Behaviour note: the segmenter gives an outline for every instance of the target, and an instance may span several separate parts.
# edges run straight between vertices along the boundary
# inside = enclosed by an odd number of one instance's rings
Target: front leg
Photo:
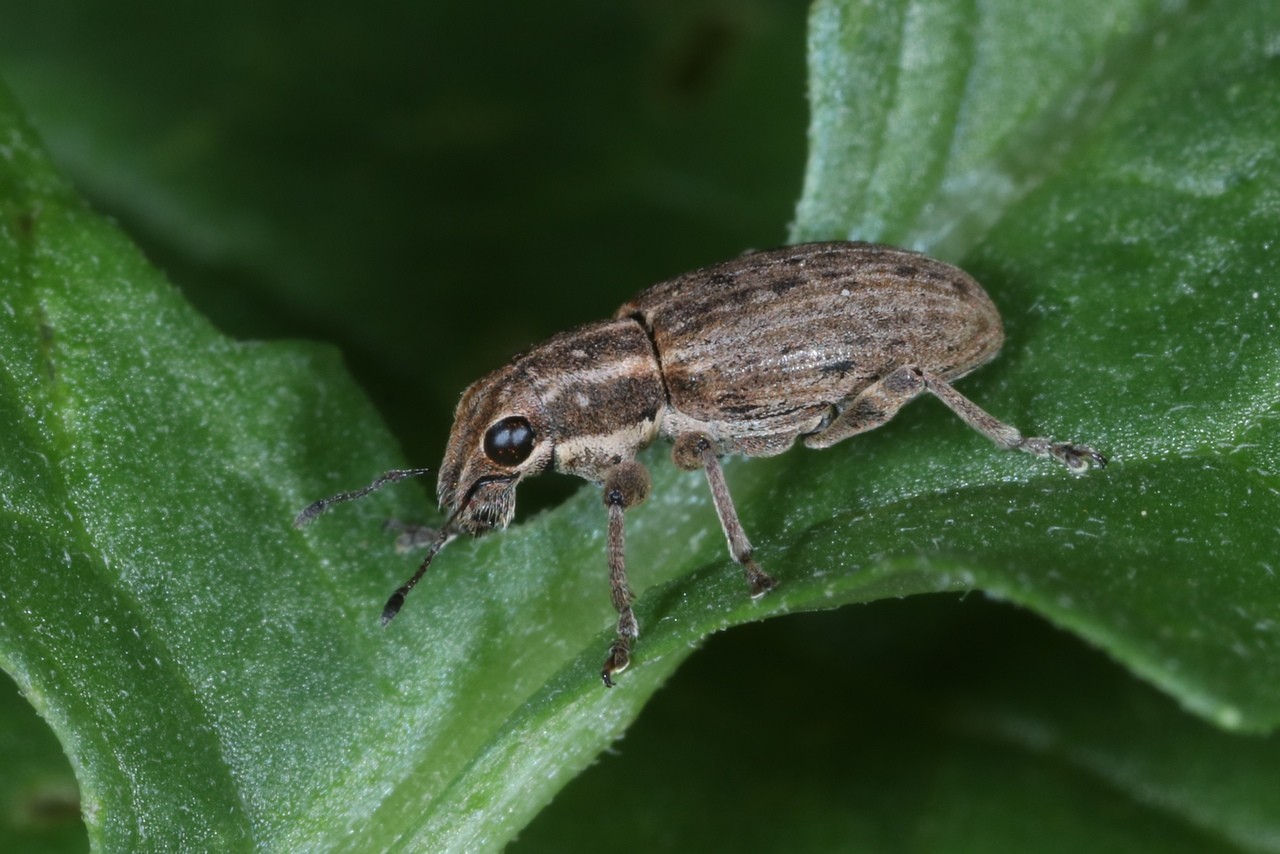
[[[638,624],[632,608],[633,595],[626,578],[623,517],[624,511],[643,502],[648,494],[651,483],[647,470],[638,462],[630,461],[617,464],[609,470],[605,478],[603,499],[608,512],[607,556],[610,572],[611,600],[618,614],[617,633],[600,675],[606,687],[614,687],[613,675],[622,671],[629,665],[632,642],[638,637]]]
[[[720,463],[711,439],[703,433],[692,433],[678,437],[674,442],[672,454],[676,465],[685,470],[704,469],[712,493],[713,501],[733,559],[743,567],[752,598],[758,598],[776,586],[776,581],[761,569],[753,559],[753,549],[740,522],[726,483]]]

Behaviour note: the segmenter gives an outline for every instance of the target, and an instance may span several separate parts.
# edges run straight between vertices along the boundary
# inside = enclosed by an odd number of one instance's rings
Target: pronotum
[[[722,455],[772,456],[800,441],[809,448],[824,448],[888,422],[903,405],[924,392],[934,394],[966,423],[1001,447],[1056,460],[1076,474],[1107,461],[1091,447],[1024,436],[956,391],[951,383],[995,357],[1004,339],[1000,315],[981,286],[962,270],[914,252],[864,242],[812,243],[753,253],[656,284],[620,308],[612,318],[556,335],[471,385],[461,398],[438,478],[437,497],[449,516],[429,537],[427,554],[413,576],[390,596],[381,619],[389,623],[442,547],[461,532],[477,536],[510,524],[517,485],[524,477],[555,469],[602,485],[608,520],[607,561],[618,630],[600,673],[606,687],[628,665],[638,630],[626,573],[623,532],[624,511],[643,502],[651,486],[647,470],[634,457],[659,436],[670,441],[676,466],[704,471],[731,554],[744,569],[751,596],[760,597],[777,583],[756,564],[718,461]],[[337,502],[359,498],[390,482],[426,473],[427,468],[389,471],[363,489],[315,501],[294,522],[300,528]]]

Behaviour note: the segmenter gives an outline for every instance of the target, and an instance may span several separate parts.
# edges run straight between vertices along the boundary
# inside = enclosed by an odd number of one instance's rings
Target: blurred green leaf
[[[81,816],[81,801],[75,778],[53,733],[21,696],[10,679],[0,676],[0,756],[4,757],[5,772],[0,777],[0,809],[4,818],[0,822],[0,848],[6,851],[74,852],[86,850],[87,840]]]
[[[762,852],[898,851],[1071,852],[1204,852],[1277,850],[1275,792],[1280,785],[1280,743],[1274,738],[1228,734],[1181,712],[1169,698],[1134,680],[1114,663],[1026,613],[971,596],[959,603],[940,597],[917,597],[804,617],[773,620],[717,636],[676,674],[614,750],[568,786],[519,838],[512,852],[561,851],[569,840],[612,839],[620,850],[746,850]]]
[[[710,260],[781,242],[803,177],[804,113],[804,0],[622,0],[559,0],[551,7],[509,4],[498,19],[471,5],[370,0],[362,4],[235,0],[185,2],[52,0],[37,4],[0,0],[0,72],[17,92],[58,163],[95,205],[112,213],[214,324],[240,338],[302,337],[334,342],[412,457],[432,460],[441,452],[457,395],[466,384],[529,344],[564,328],[610,314],[621,300],[652,282]]]
[[[301,505],[401,462],[393,443],[327,349],[231,343],[186,305],[114,227],[86,210],[48,164],[10,101],[0,104],[0,231],[3,495],[11,556],[0,591],[0,662],[58,735],[76,770],[91,841],[105,849],[235,847],[466,850],[500,847],[633,720],[648,698],[708,632],[770,615],[923,592],[980,588],[1028,607],[1082,636],[1198,714],[1229,728],[1270,730],[1280,714],[1280,601],[1273,574],[1280,500],[1275,273],[1280,114],[1273,102],[1280,14],[1262,0],[1225,7],[1146,3],[1052,5],[818,2],[811,16],[811,157],[793,238],[883,238],[959,261],[985,283],[1006,316],[1008,342],[1000,360],[963,384],[967,394],[1024,429],[1097,445],[1115,458],[1112,468],[1080,479],[1028,458],[995,454],[933,401],[915,404],[889,427],[831,451],[729,464],[730,484],[763,563],[783,582],[776,594],[751,603],[724,552],[704,485],[649,451],[655,498],[628,516],[628,548],[644,635],[621,688],[605,693],[594,677],[609,639],[601,508],[592,489],[500,536],[452,546],[390,629],[377,628],[379,605],[414,563],[392,557],[380,520],[427,515],[409,487],[336,512],[300,534],[287,525]],[[608,241],[522,241],[532,227],[573,233],[574,214],[612,226],[566,172],[539,173],[529,196],[569,202],[524,220],[481,203],[452,225],[458,273],[409,304],[378,296],[383,268],[334,248],[353,212],[388,211],[351,232],[350,243],[407,264],[415,232],[408,206],[434,197],[371,191],[367,204],[310,178],[275,183],[269,166],[303,149],[284,138],[244,176],[269,199],[302,196],[320,224],[219,231],[211,254],[296,297],[315,279],[371,287],[306,293],[297,324],[329,327],[347,319],[373,364],[401,363],[385,395],[420,377],[431,409],[476,375],[417,370],[426,317],[434,362],[456,352],[490,360],[531,338],[505,307],[538,305],[567,324],[606,313],[627,291],[585,302],[546,298],[548,283],[606,266],[635,273]],[[879,765],[912,780],[935,774],[919,844],[948,848],[947,829],[977,805],[993,817],[970,828],[976,847],[1011,850],[1024,836],[980,832],[1001,818],[1002,791],[1038,804],[1064,794],[1096,806],[1090,773],[1119,786],[1122,738],[1088,744],[1089,713],[1118,717],[1121,736],[1139,731],[1143,717],[1115,706],[1133,684],[1108,669],[1106,678],[1047,681],[1073,705],[1036,705],[1020,729],[995,713],[1036,699],[1043,681],[985,683],[963,744],[872,707],[862,730],[893,732]],[[217,169],[191,194],[172,192],[140,159],[113,181],[86,144],[79,160],[62,154],[174,257],[196,254],[198,222],[234,220],[236,187]],[[1143,694],[1167,726],[1137,752],[1154,757],[1191,734],[1219,763],[1177,770],[1187,792],[1238,771],[1270,780],[1232,741]],[[257,110],[232,98],[176,152],[220,151],[228,126],[248,134],[231,149],[268,151],[271,96]],[[1269,851],[1276,814],[1260,785],[1238,810],[1195,821],[1206,839]],[[1193,816],[1194,798],[1166,796],[1139,778],[1105,824],[1122,842],[1171,831],[1141,804]],[[628,179],[685,212],[692,230],[742,206],[642,169]],[[628,792],[608,804],[634,818],[655,810],[674,828],[697,826],[700,805]],[[840,814],[793,809],[773,829],[779,839],[844,839]],[[10,65],[29,86],[53,63],[30,48]],[[453,173],[462,188],[497,161],[470,137],[473,168]],[[717,708],[713,692],[676,686],[694,717]],[[859,769],[840,764],[818,775],[857,795]],[[515,78],[509,104],[540,103],[519,87],[568,78]],[[694,25],[682,57],[721,37]],[[551,816],[549,828],[566,846],[587,837]],[[930,764],[920,745],[943,744],[957,758]],[[503,114],[460,102],[482,129]],[[759,689],[793,697],[794,682],[774,677]],[[330,238],[306,261],[309,228]],[[450,112],[422,128],[467,128]],[[932,730],[955,728],[955,717],[923,715]],[[1084,782],[1051,771],[1067,755]],[[764,775],[787,759],[781,750],[752,770]],[[1060,751],[1025,735],[1060,732]],[[731,162],[697,133],[689,145]],[[1033,629],[1008,642],[1045,648]],[[767,91],[759,73],[732,91]],[[880,824],[868,844],[902,837]],[[425,137],[386,134],[409,151]],[[609,139],[587,149],[624,158]],[[480,318],[471,281],[486,282]],[[742,140],[758,156],[769,137]],[[340,110],[346,128],[371,126]],[[216,59],[226,47],[195,40]]]

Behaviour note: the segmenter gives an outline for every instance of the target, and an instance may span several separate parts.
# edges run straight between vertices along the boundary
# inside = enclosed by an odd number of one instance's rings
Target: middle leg
[[[777,582],[761,569],[752,557],[753,549],[740,522],[723,474],[722,468],[710,437],[700,433],[692,433],[678,437],[673,446],[673,458],[677,465],[686,470],[701,468],[705,471],[715,507],[733,559],[743,567],[752,598],[757,598],[775,587]]]

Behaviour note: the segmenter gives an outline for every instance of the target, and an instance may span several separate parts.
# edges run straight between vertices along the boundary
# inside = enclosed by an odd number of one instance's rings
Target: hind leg
[[[1073,474],[1085,473],[1092,464],[1101,468],[1106,466],[1107,460],[1102,454],[1087,446],[1071,443],[1060,443],[1044,437],[1024,437],[1017,428],[1002,422],[962,395],[944,380],[923,374],[927,389],[941,400],[967,424],[988,438],[1001,448],[1021,451],[1040,457],[1052,459],[1068,468]]]
[[[805,444],[812,448],[824,448],[851,436],[879,427],[891,419],[902,406],[925,391],[934,394],[967,424],[1003,449],[1012,449],[1055,460],[1074,473],[1082,473],[1092,465],[1105,468],[1107,458],[1090,447],[1071,443],[1059,443],[1043,437],[1024,437],[1018,429],[997,419],[954,389],[946,380],[912,366],[902,366],[862,391],[829,426],[817,433],[804,437]]]
[[[921,394],[926,388],[924,375],[913,367],[905,366],[895,370],[866,388],[850,402],[833,422],[819,432],[803,437],[804,444],[808,447],[817,449],[826,448],[849,437],[877,428],[891,420],[903,406]]]

